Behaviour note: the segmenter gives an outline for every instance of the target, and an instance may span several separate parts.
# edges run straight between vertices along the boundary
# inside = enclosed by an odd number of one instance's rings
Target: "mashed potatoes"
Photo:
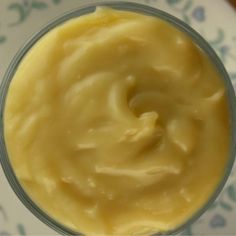
[[[184,222],[206,203],[222,177],[228,160],[230,129],[225,87],[219,75],[207,56],[193,42],[188,36],[162,20],[152,17],[129,12],[101,8],[90,14],[72,19],[50,31],[38,41],[22,60],[10,85],[4,115],[4,127],[7,150],[15,172],[25,190],[42,209],[62,224],[87,235],[128,235],[147,234],[171,230]]]

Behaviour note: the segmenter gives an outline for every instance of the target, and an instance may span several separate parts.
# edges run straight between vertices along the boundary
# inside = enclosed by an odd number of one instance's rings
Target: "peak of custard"
[[[229,155],[229,115],[224,83],[208,57],[187,35],[161,19],[132,12],[115,10],[108,8],[99,8],[95,12],[69,20],[51,30],[38,40],[22,60],[9,87],[4,114],[4,132],[8,154],[16,175],[24,189],[40,208],[63,225],[86,235],[104,235],[111,236],[148,235],[172,230],[185,222],[201,208],[209,200],[222,178]]]

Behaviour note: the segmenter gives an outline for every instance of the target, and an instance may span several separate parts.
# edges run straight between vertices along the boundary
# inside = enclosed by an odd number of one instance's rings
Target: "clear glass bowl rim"
[[[76,9],[66,13],[52,21],[31,37],[16,54],[10,64],[3,78],[0,89],[0,161],[4,172],[10,185],[15,193],[24,205],[41,221],[62,235],[83,235],[82,233],[76,232],[61,224],[48,215],[40,208],[36,204],[28,195],[21,186],[14,172],[8,157],[4,137],[4,124],[3,119],[5,102],[9,85],[20,63],[24,56],[37,41],[44,35],[52,29],[70,19],[93,12],[97,6],[105,6],[120,10],[131,11],[152,16],[163,19],[190,36],[195,43],[206,53],[218,71],[225,84],[227,95],[230,115],[231,131],[231,142],[229,159],[225,170],[225,174],[214,192],[210,198],[201,209],[198,210],[191,218],[175,229],[167,232],[152,234],[155,235],[175,235],[181,232],[197,220],[210,206],[215,200],[222,190],[231,172],[235,158],[236,148],[236,132],[232,132],[236,129],[236,102],[234,90],[230,78],[218,56],[204,38],[187,24],[175,17],[161,10],[140,3],[121,1],[97,1],[89,4],[84,4]]]

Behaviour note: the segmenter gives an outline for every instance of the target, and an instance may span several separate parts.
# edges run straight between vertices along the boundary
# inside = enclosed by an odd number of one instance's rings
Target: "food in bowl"
[[[209,57],[188,35],[166,21],[155,17],[129,11],[122,11],[109,8],[99,7],[95,12],[74,18],[52,29],[36,42],[22,60],[15,73],[8,90],[4,113],[4,134],[8,155],[15,173],[24,189],[40,208],[57,221],[75,231],[90,235],[127,235],[148,234],[171,231],[191,218],[211,197],[224,175],[229,156],[231,132],[229,110],[225,85],[218,70]]]

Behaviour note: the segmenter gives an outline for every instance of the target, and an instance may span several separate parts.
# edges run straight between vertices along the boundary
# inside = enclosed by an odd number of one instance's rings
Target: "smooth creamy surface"
[[[222,177],[228,156],[230,130],[228,109],[223,82],[205,54],[183,33],[161,20],[143,15],[101,8],[94,13],[71,20],[47,33],[30,51],[23,59],[11,83],[7,99],[4,118],[6,145],[16,174],[24,188],[43,210],[62,223],[87,235],[137,235],[169,230],[173,229],[191,216],[207,201]]]

